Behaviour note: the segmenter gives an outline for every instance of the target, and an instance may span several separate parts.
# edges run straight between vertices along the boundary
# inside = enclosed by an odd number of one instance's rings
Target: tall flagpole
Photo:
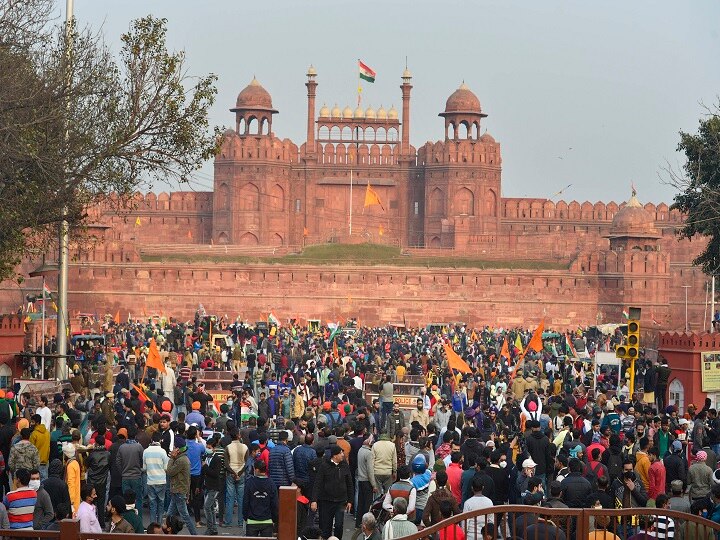
[[[352,236],[352,230],[353,200],[353,177],[352,160],[351,158],[350,179],[350,190],[349,213],[349,235]]]

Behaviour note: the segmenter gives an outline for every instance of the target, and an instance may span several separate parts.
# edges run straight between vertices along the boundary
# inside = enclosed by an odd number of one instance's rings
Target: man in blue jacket
[[[288,432],[284,430],[279,432],[278,439],[278,444],[271,448],[269,454],[269,476],[277,488],[284,486],[289,486],[295,481],[295,473],[292,453],[287,445],[288,437]]]
[[[265,462],[261,460],[256,460],[254,466],[254,476],[247,478],[245,485],[245,491],[243,499],[243,515],[246,521],[246,535],[253,537],[273,537],[273,523],[278,521],[278,489],[268,476]]]
[[[309,477],[309,472],[310,462],[317,458],[316,450],[312,446],[314,439],[314,434],[308,433],[304,439],[304,444],[296,448],[292,454],[295,476],[295,481],[307,498],[310,494]]]

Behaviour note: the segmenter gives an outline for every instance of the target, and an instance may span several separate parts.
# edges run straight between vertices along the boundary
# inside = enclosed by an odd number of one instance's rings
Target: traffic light
[[[640,349],[640,324],[641,308],[629,308],[629,309],[627,345],[627,358],[631,360],[638,360]]]
[[[637,360],[639,356],[640,346],[640,325],[641,309],[631,307],[629,310],[627,333],[627,337],[624,344],[616,345],[616,357],[632,361]]]

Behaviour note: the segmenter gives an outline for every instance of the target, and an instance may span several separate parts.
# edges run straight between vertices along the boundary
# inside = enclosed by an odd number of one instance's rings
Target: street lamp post
[[[692,286],[690,285],[685,285],[681,286],[685,289],[685,332],[689,332],[688,323],[688,289]]]
[[[67,207],[63,207],[63,219],[59,227],[59,265],[58,288],[57,333],[57,351],[58,357],[56,369],[56,374],[59,380],[65,376],[68,333],[69,324],[68,315],[68,290],[69,252],[69,224],[66,218],[67,214]],[[74,15],[73,0],[66,0],[66,67],[66,80],[72,76],[70,65],[72,61],[73,19]],[[66,125],[65,134],[66,142],[69,137],[68,125]],[[68,101],[65,107],[71,106]]]

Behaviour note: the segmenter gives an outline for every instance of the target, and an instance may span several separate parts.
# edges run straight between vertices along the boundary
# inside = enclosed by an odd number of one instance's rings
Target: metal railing
[[[0,537],[9,538],[37,538],[57,540],[130,540],[138,538],[138,534],[108,533],[81,533],[79,520],[73,519],[59,521],[59,531],[41,531],[30,529],[21,529],[17,530],[7,529],[0,529]],[[297,488],[285,486],[279,489],[279,518],[276,524],[277,537],[262,539],[261,540],[296,540],[297,516]],[[217,536],[196,535],[192,537],[202,540],[217,540]],[[144,535],[143,537],[161,539],[167,535]],[[260,537],[230,537],[224,536],[225,538],[248,539],[252,538],[255,540]],[[187,534],[187,531],[182,531],[182,534]]]
[[[601,509],[589,508],[555,508],[519,505],[501,505],[455,515],[407,537],[403,540],[436,540],[441,531],[444,540],[455,540],[456,524],[461,526],[467,540],[493,539],[554,540],[560,538],[584,540],[589,538],[592,531],[607,531],[623,540],[640,531],[645,531],[649,523],[655,538],[671,538],[658,531],[658,517],[671,518],[674,522],[675,537],[704,539],[713,538],[720,532],[720,524],[708,520],[700,516],[678,511],[654,508]],[[483,531],[489,522],[493,525]]]

